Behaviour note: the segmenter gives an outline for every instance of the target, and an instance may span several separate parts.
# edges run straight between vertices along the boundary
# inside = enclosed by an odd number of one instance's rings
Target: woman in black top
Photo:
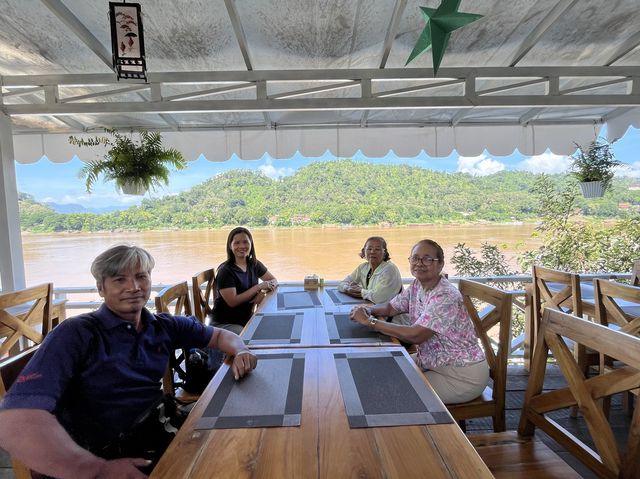
[[[227,260],[218,267],[216,281],[217,291],[212,314],[212,324],[217,327],[223,328],[239,334],[251,317],[258,295],[272,291],[277,285],[277,281],[264,264],[257,260],[252,236],[249,230],[243,227],[236,227],[229,233],[226,246],[227,254]]]

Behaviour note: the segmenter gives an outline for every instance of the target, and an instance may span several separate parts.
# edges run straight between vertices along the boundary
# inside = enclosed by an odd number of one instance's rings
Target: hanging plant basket
[[[106,129],[107,136],[85,139],[71,136],[68,141],[74,145],[82,147],[86,146],[93,147],[99,146],[106,147],[107,151],[103,159],[90,161],[82,168],[79,174],[85,180],[87,192],[91,192],[93,185],[100,176],[106,181],[115,181],[117,189],[126,194],[137,195],[143,195],[148,191],[168,184],[171,171],[169,167],[173,167],[177,170],[182,170],[187,166],[184,158],[180,152],[173,148],[163,148],[162,143],[162,135],[158,132],[141,131],[137,139],[130,135],[121,134],[116,130]]]
[[[622,164],[615,159],[612,149],[612,144],[604,139],[600,138],[596,138],[587,145],[582,146],[576,143],[577,151],[571,157],[572,161],[570,171],[580,184],[584,198],[595,198],[602,197],[605,191],[610,187],[614,174],[615,169]]]
[[[603,197],[605,189],[602,181],[591,181],[589,182],[581,182],[580,185],[584,198],[594,198]]]
[[[127,181],[122,183],[120,187],[122,193],[130,195],[136,195],[141,196],[147,193],[147,188],[143,184],[136,182],[131,181]]]

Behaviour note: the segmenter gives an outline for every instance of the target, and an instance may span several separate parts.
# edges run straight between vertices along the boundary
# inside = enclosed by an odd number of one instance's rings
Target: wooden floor
[[[508,370],[507,393],[507,410],[506,417],[508,430],[516,430],[528,377],[527,372],[520,365],[511,365]],[[592,444],[584,420],[580,417],[573,419],[569,417],[569,410],[555,413],[553,417],[566,428],[579,437],[587,444]],[[623,412],[619,398],[615,398],[612,405],[610,419],[613,425],[614,432],[621,440],[625,440],[628,433],[629,417]],[[536,434],[585,478],[594,478],[597,477],[579,462],[575,460],[553,441],[538,430]],[[544,386],[546,390],[558,389],[566,385],[557,367],[549,364]],[[467,421],[466,426],[468,434],[492,431],[491,419],[474,419]],[[9,459],[5,452],[0,449],[0,479],[14,479]]]

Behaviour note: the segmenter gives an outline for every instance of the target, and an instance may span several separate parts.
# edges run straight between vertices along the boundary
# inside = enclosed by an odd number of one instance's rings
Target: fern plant
[[[174,148],[165,149],[162,145],[162,135],[158,132],[141,131],[139,142],[134,141],[130,136],[124,135],[113,129],[104,129],[108,136],[85,139],[69,136],[69,143],[81,147],[102,145],[110,147],[102,160],[89,161],[79,172],[79,176],[85,180],[86,190],[90,193],[96,181],[102,176],[105,181],[114,181],[121,192],[132,194],[143,194],[148,190],[153,190],[163,185],[168,185],[171,165],[177,170],[185,169],[187,164],[182,154]]]
[[[580,182],[589,182],[598,181],[602,182],[603,190],[608,190],[614,175],[614,169],[623,163],[616,160],[612,151],[612,143],[600,138],[596,138],[585,147],[576,143],[577,151],[572,157],[571,172]]]

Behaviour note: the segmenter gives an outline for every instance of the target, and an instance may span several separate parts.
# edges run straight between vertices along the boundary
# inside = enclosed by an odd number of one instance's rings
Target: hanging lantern
[[[140,3],[123,3],[109,2],[109,15],[111,31],[113,66],[116,71],[118,80],[123,79],[143,79],[146,83],[146,67],[141,10]]]

